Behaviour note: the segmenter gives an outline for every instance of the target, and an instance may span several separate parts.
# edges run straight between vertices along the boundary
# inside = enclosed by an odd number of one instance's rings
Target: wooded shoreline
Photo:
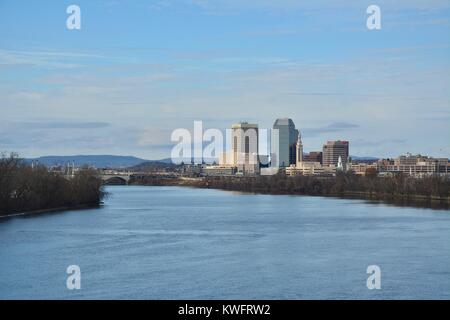
[[[137,177],[129,181],[131,185],[178,186],[186,186],[200,188],[208,188],[258,194],[318,196],[351,199],[357,199],[402,206],[423,207],[446,210],[450,209],[450,179],[445,177],[410,178],[405,176],[389,177],[362,177],[352,174],[344,173],[335,177],[298,176],[292,177],[277,175],[271,176],[239,177],[162,178],[156,177]]]
[[[22,215],[27,214],[49,212],[61,210],[69,210],[82,207],[99,205],[106,194],[103,190],[102,182],[98,175],[96,170],[85,168],[81,168],[69,176],[65,176],[57,173],[51,172],[47,167],[40,165],[31,165],[22,160],[15,154],[8,155],[2,154],[0,158],[0,217]]]

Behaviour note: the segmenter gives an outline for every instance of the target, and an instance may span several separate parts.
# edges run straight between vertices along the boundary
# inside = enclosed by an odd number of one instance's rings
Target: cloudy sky
[[[227,128],[236,121],[256,122],[263,128],[271,127],[276,117],[291,117],[302,132],[306,151],[320,149],[325,140],[349,139],[352,155],[389,157],[408,152],[450,157],[450,0],[368,1],[223,0],[45,1],[0,0],[0,150],[15,151],[26,157],[46,155],[99,154],[134,155],[149,159],[169,158],[172,145],[170,134],[176,128],[193,129],[193,120],[202,120],[205,128]],[[367,6],[376,3],[381,9],[382,30],[367,30]],[[81,30],[68,30],[66,7],[76,3],[81,9]]]

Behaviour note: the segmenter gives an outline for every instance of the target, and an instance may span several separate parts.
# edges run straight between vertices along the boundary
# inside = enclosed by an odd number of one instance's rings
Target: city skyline
[[[81,30],[67,30],[66,25],[66,7],[73,3],[44,1],[26,4],[26,11],[21,1],[2,1],[0,5],[0,113],[0,150],[15,151],[24,157],[51,155],[100,154],[134,155],[146,159],[168,158],[171,149],[170,134],[175,128],[191,128],[193,120],[203,120],[205,127],[224,128],[242,119],[269,129],[276,117],[290,116],[302,131],[306,151],[320,149],[325,140],[351,140],[353,156],[393,157],[407,152],[449,157],[450,84],[449,1],[399,1],[394,4],[387,1],[377,1],[382,13],[382,30],[370,31],[366,28],[366,7],[373,2],[320,1],[313,3],[298,3],[286,0],[242,4],[238,1],[169,1],[121,3],[113,1],[82,1],[75,2],[81,7],[82,19]]]
[[[256,126],[256,128],[258,156],[268,156],[268,153],[283,153],[281,149],[274,151],[274,139],[280,139],[278,133],[274,137],[274,130],[283,132],[282,126],[286,126],[286,124],[279,125],[279,121],[288,121],[292,127],[288,131],[293,130],[296,138],[293,144],[282,143],[282,148],[293,146],[294,148],[287,153],[292,165],[296,163],[295,159],[298,157],[296,147],[298,141],[303,135],[303,129],[296,127],[292,119],[287,117],[276,118],[272,127],[266,128],[260,128],[265,132],[261,140],[261,134],[258,129],[259,125],[257,121],[250,123],[244,120],[230,124],[232,132],[240,125]],[[217,145],[208,140],[204,140],[205,138],[204,134],[209,130],[216,130],[221,132],[223,136],[223,142],[218,145],[223,145],[223,150],[216,151],[219,155],[215,157],[211,157],[203,158],[203,161],[210,162],[214,160],[220,160],[222,151],[224,153],[236,152],[234,145],[235,141],[233,140],[229,143],[226,142],[228,129],[222,128],[205,128],[202,121],[196,121],[200,123],[202,140],[200,145],[203,151],[208,146],[215,145],[213,150],[216,150]],[[326,147],[330,144],[341,143],[347,144],[347,148],[350,141],[341,135],[335,140],[325,137],[321,144],[316,148],[302,144],[303,155],[307,157],[311,155],[315,157],[319,156],[317,153],[321,156]],[[140,158],[139,156],[132,154],[93,153],[88,154],[75,153],[77,154],[42,154],[37,156],[25,157],[19,154],[23,158],[35,159],[49,157],[68,157],[72,156],[76,157],[91,156],[119,156]],[[410,151],[387,156],[386,155],[376,156],[370,155],[349,153],[347,150],[348,157],[364,158],[371,159],[391,159],[399,156],[399,155],[436,156],[436,155]],[[191,135],[191,147],[192,159],[194,159],[194,146],[196,139],[195,121],[192,129],[186,128],[176,128],[179,130],[184,130]],[[167,160],[171,158],[170,149],[168,154],[159,158],[142,158],[144,160],[158,161],[159,160]],[[175,140],[171,140],[170,147],[172,150],[178,144]],[[0,150],[5,153],[18,153],[14,150]],[[283,161],[276,166],[285,167],[289,166]],[[441,158],[450,158],[447,156],[441,156]]]
[[[450,0],[130,0],[0,0],[0,300],[7,303],[33,300],[120,301],[145,301],[152,317],[168,319],[285,318],[303,314],[305,301],[315,301],[311,309],[317,311],[317,301],[332,301],[339,309],[342,301],[405,301],[450,299],[450,145]]]

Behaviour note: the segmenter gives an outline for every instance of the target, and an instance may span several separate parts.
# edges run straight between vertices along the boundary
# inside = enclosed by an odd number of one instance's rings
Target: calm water
[[[91,298],[100,299],[267,299],[338,299],[372,299],[387,298],[391,299],[450,298],[450,211],[394,207],[355,200],[343,200],[329,198],[240,194],[222,191],[172,187],[144,187],[119,186],[107,188],[113,194],[102,208],[5,219],[0,219],[0,298],[63,299]],[[368,290],[366,286],[366,267],[374,264],[380,266],[382,274],[382,290]],[[66,285],[66,267],[74,264],[81,267],[81,290],[67,290]]]

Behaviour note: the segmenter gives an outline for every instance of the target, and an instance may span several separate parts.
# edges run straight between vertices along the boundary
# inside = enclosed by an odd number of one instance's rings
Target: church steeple
[[[299,132],[297,141],[296,152],[297,150],[296,158],[297,166],[303,162],[303,147],[301,138],[301,134],[299,130]]]
[[[343,164],[341,156],[338,157],[337,170],[342,171],[343,171],[344,167],[343,169]]]

